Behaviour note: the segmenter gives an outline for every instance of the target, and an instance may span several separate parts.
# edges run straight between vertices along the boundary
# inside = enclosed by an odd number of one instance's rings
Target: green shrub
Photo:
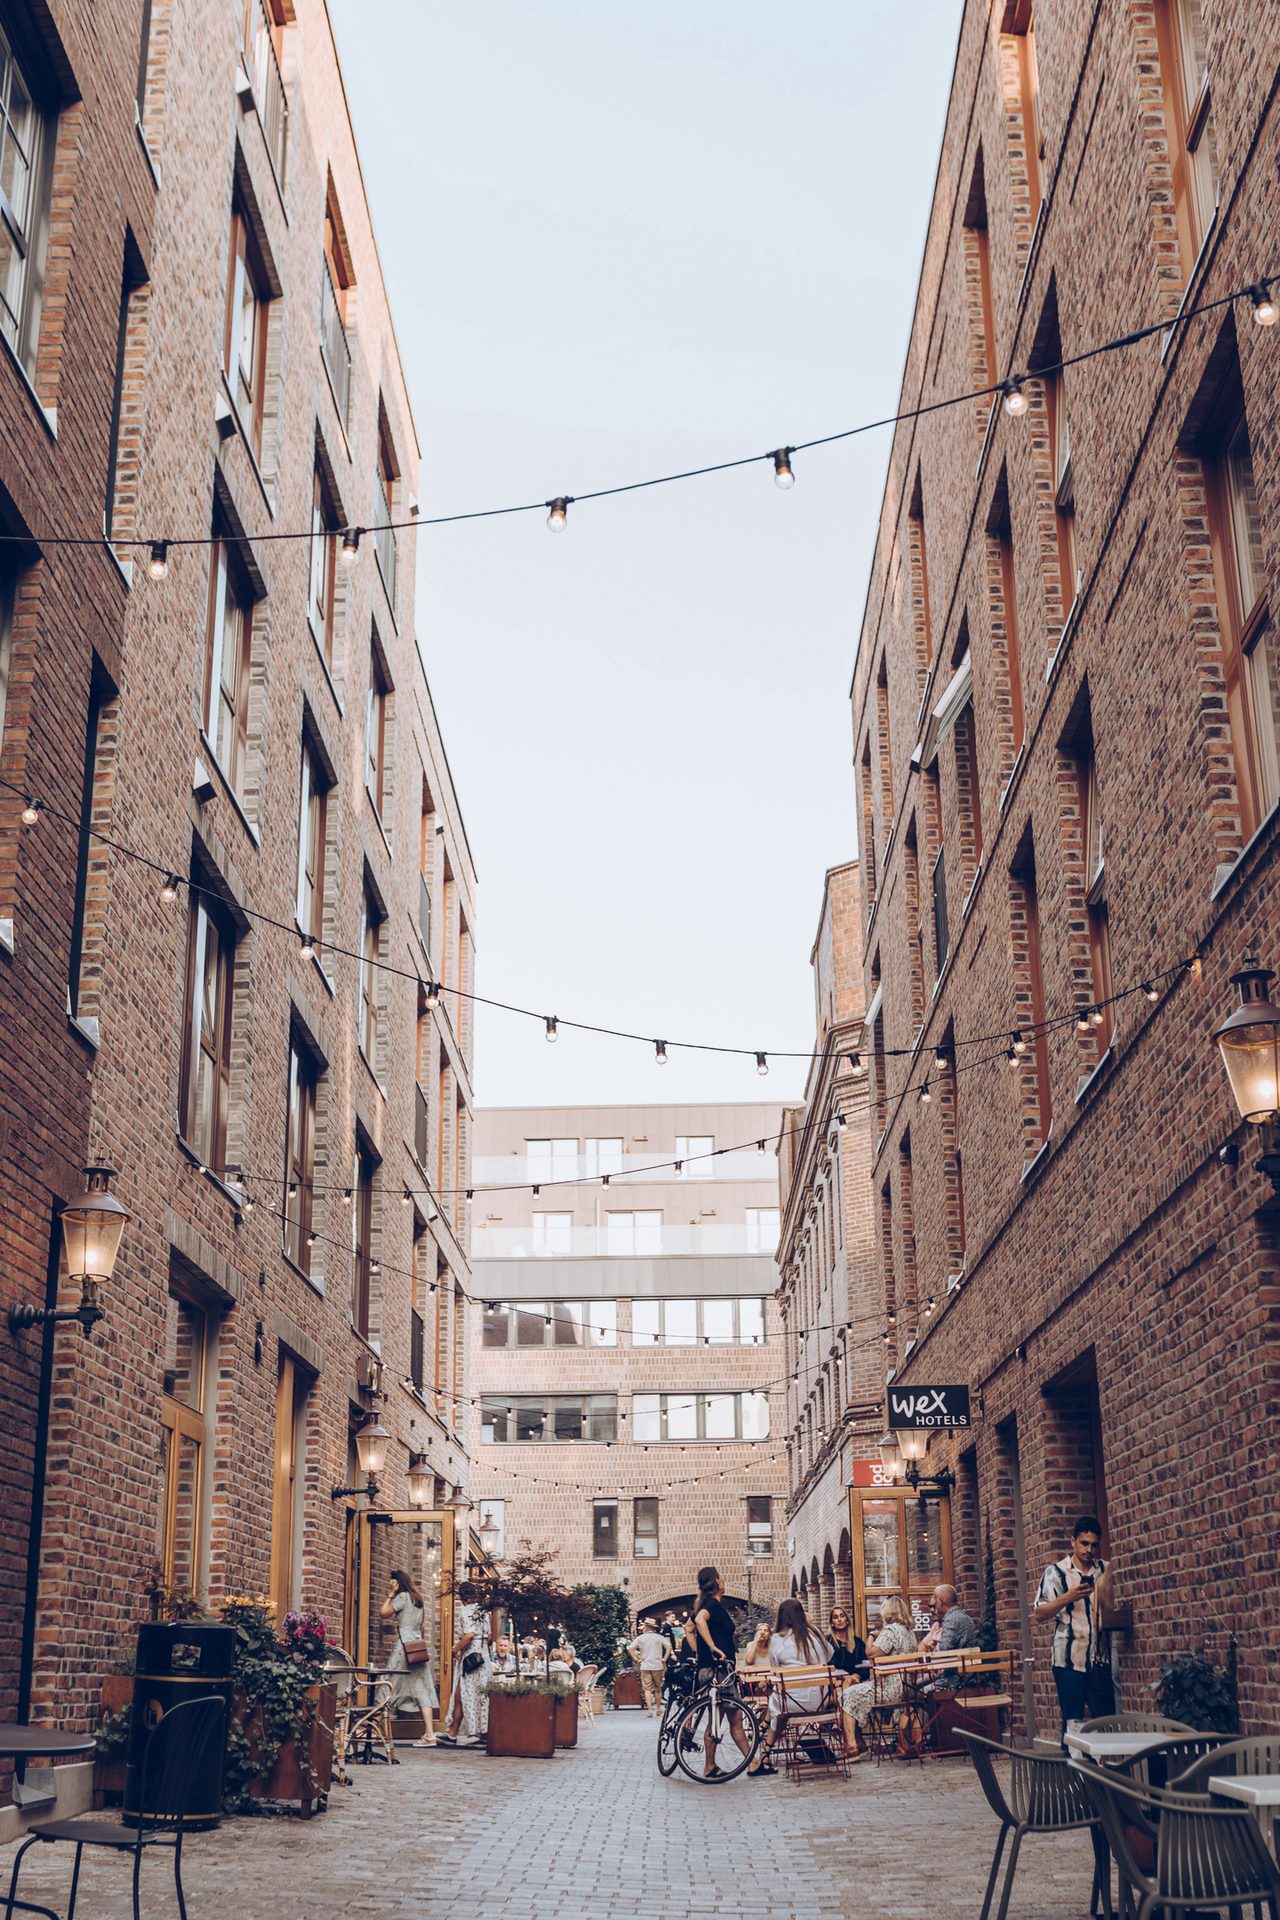
[[[1222,1668],[1216,1667],[1203,1645],[1192,1652],[1177,1654],[1162,1668],[1160,1680],[1154,1690],[1160,1711],[1167,1716],[1180,1721],[1199,1731],[1235,1734],[1239,1728],[1236,1642],[1234,1636],[1229,1639],[1226,1663]]]

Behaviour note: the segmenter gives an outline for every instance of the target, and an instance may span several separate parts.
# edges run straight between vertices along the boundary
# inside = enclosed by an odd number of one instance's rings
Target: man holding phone
[[[1061,1713],[1060,1738],[1086,1718],[1115,1712],[1115,1697],[1109,1663],[1102,1651],[1098,1626],[1099,1600],[1105,1600],[1109,1566],[1101,1559],[1101,1527],[1096,1515],[1087,1514],[1078,1519],[1072,1533],[1071,1552],[1045,1569],[1031,1614],[1037,1622],[1054,1621],[1052,1664]]]

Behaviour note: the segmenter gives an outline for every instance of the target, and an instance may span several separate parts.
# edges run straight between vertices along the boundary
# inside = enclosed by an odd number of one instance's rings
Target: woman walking
[[[393,1713],[401,1703],[419,1708],[423,1723],[423,1736],[412,1744],[421,1749],[437,1745],[434,1718],[439,1705],[438,1694],[430,1672],[429,1657],[410,1660],[410,1653],[426,1647],[424,1636],[425,1606],[423,1597],[407,1571],[393,1569],[387,1596],[380,1608],[380,1618],[396,1621],[396,1638],[386,1667],[397,1676],[389,1704]]]
[[[851,1748],[856,1748],[855,1758],[864,1758],[867,1751],[865,1737],[873,1705],[892,1706],[902,1701],[902,1675],[891,1672],[884,1677],[877,1700],[874,1678],[846,1687],[840,1697],[847,1741]],[[896,1594],[885,1598],[881,1605],[882,1628],[867,1651],[874,1672],[876,1663],[904,1658],[917,1651],[917,1638],[911,1627],[911,1617],[902,1599]]]
[[[724,1586],[717,1569],[709,1565],[697,1573],[698,1595],[694,1616],[699,1681],[710,1677],[726,1663],[732,1668],[735,1656],[735,1631],[733,1618],[723,1604]],[[735,1743],[743,1755],[749,1755],[751,1743],[738,1706],[727,1706],[728,1725]],[[705,1747],[704,1776],[710,1780],[722,1776],[723,1770],[718,1767],[714,1742]]]
[[[487,1732],[488,1700],[483,1688],[489,1677],[488,1626],[481,1589],[472,1582],[465,1582],[457,1589],[460,1605],[453,1650],[453,1680],[446,1731],[440,1738],[448,1746],[479,1745]]]

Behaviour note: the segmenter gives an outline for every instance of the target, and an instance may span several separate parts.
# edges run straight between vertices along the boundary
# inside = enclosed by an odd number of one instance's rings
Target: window
[[[975,882],[983,851],[981,805],[974,711],[971,699],[957,719],[954,731],[954,745],[959,834],[967,894]]]
[[[766,1556],[773,1553],[772,1502],[770,1495],[750,1495],[746,1497],[747,1521],[747,1550],[751,1556]]]
[[[617,1308],[614,1300],[512,1302],[486,1302],[482,1323],[482,1344],[487,1348],[524,1347],[597,1348],[615,1346],[617,1337]]]
[[[354,1157],[351,1208],[352,1229],[351,1322],[356,1332],[367,1341],[370,1337],[371,1326],[372,1260],[374,1189],[374,1159],[362,1146],[358,1146]]]
[[[659,1500],[655,1497],[636,1497],[633,1504],[633,1558],[659,1558]]]
[[[430,1278],[430,1262],[434,1248],[426,1232],[425,1223],[415,1209],[413,1221],[412,1262],[412,1305],[410,1317],[410,1377],[414,1388],[420,1395],[425,1393],[427,1375],[425,1346],[426,1338],[426,1305],[429,1289],[434,1289],[434,1283]]]
[[[383,813],[386,794],[386,755],[389,681],[383,664],[375,628],[370,653],[370,667],[366,708],[365,751],[365,780],[366,788],[380,817]]]
[[[243,209],[233,211],[228,265],[227,304],[224,331],[224,372],[254,458],[260,457],[266,374],[269,293],[263,264]]]
[[[380,420],[374,520],[375,553],[389,602],[394,613],[397,575],[397,544],[393,523],[393,505],[395,494],[396,470],[385,420]]]
[[[205,1536],[205,1504],[206,1396],[211,1376],[209,1316],[186,1296],[171,1291],[167,1302],[161,1418],[162,1498],[159,1549],[160,1572],[165,1585],[196,1591],[202,1583]]]
[[[301,754],[296,915],[298,927],[315,943],[319,945],[323,930],[328,780],[313,743],[304,736]]]
[[[234,792],[243,799],[248,747],[252,650],[253,594],[233,542],[219,536],[211,549],[203,708],[205,734],[223,772]]]
[[[235,934],[230,918],[203,893],[193,890],[191,896],[185,998],[185,1028],[180,1094],[180,1122],[184,1139],[206,1166],[220,1173],[224,1168],[229,1100]]]
[[[659,1256],[662,1250],[662,1213],[658,1210],[646,1211],[609,1211],[606,1216],[606,1251],[609,1256]]]
[[[940,976],[949,955],[949,916],[945,858],[945,847],[940,847],[934,863],[931,882],[932,898],[932,910],[936,972]]]
[[[1009,719],[1014,760],[1025,741],[1025,722],[1019,624],[1013,542],[1009,512],[1006,476],[1002,475],[997,488],[990,531],[995,543],[999,579],[1000,599],[997,617],[1002,619],[1004,633]]]
[[[876,694],[878,737],[878,761],[881,817],[884,835],[880,858],[885,858],[894,822],[894,803],[889,691],[887,681],[887,654],[882,654],[876,680]]]
[[[1273,638],[1270,627],[1262,553],[1262,535],[1247,422],[1242,410],[1236,411],[1226,433],[1205,463],[1216,590],[1231,736],[1240,801],[1242,839],[1248,840],[1280,795],[1280,758],[1277,747],[1277,703]]]
[[[1201,0],[1157,0],[1156,21],[1175,206],[1185,278],[1189,276],[1216,213],[1218,193],[1218,169],[1207,66]]]
[[[983,152],[978,148],[964,215],[963,262],[971,338],[971,362],[976,385],[989,389],[997,380],[997,364],[984,161]],[[984,420],[990,409],[991,402],[983,398],[978,403]]]
[[[346,332],[346,320],[350,288],[354,285],[350,254],[331,179],[327,194],[324,227],[321,308],[321,353],[340,420],[345,431],[348,421],[351,374],[351,355]]]
[[[4,556],[0,556],[0,749],[3,745],[12,653],[12,627],[14,584],[8,561]]]
[[[1010,875],[1015,991],[1015,1001],[1029,1015],[1025,1055],[1014,1070],[1022,1093],[1023,1134],[1027,1151],[1034,1155],[1049,1137],[1051,1121],[1051,1094],[1038,893],[1034,848],[1028,836],[1019,850]]]
[[[671,1346],[761,1344],[764,1333],[764,1302],[762,1296],[728,1297],[632,1299],[632,1342],[634,1346],[660,1345]],[[773,1215],[776,1236],[777,1210],[758,1210]]]
[[[96,996],[85,989],[99,975],[103,934],[104,902],[98,885],[107,848],[94,836],[95,819],[100,829],[108,810],[114,775],[115,712],[106,713],[115,697],[96,658],[92,676],[87,724],[80,827],[78,839],[69,974],[70,1014],[77,1019],[89,1011],[90,1001],[96,1009]],[[0,741],[3,735],[4,647],[5,624],[0,606]],[[97,898],[90,903],[91,873]]]
[[[1065,405],[1063,376],[1059,373],[1048,376],[1044,382],[1053,484],[1058,560],[1064,618],[1069,615],[1077,593],[1078,564],[1076,555],[1074,486],[1069,423]]]
[[[584,1143],[583,1177],[591,1178],[621,1173],[623,1169],[623,1141],[621,1137],[587,1138]]]
[[[593,1556],[599,1558],[616,1558],[618,1553],[617,1526],[618,1507],[616,1501],[595,1501],[592,1508],[593,1524]]]
[[[611,1444],[616,1440],[617,1414],[616,1394],[597,1394],[581,1396],[482,1396],[480,1408],[482,1442],[497,1444],[509,1443],[580,1442]]]
[[[1003,31],[1015,37],[1018,68],[1018,95],[1022,122],[1029,207],[1034,216],[1043,198],[1044,143],[1040,125],[1039,83],[1031,0],[1013,0],[1006,10]]]
[[[31,379],[35,377],[43,290],[44,262],[52,168],[53,124],[41,112],[4,32],[0,27],[0,328]]]
[[[777,1248],[780,1230],[780,1210],[776,1208],[748,1208],[745,1213],[746,1229],[746,1249],[747,1253],[772,1254]]]
[[[270,1580],[270,1590],[279,1622],[299,1598],[301,1567],[300,1541],[304,1475],[301,1471],[306,1402],[311,1379],[282,1348],[280,1353],[276,1400]]]
[[[914,490],[909,508],[907,526],[908,550],[919,681],[922,688],[932,663],[933,652],[928,585],[927,551],[923,507],[921,473],[917,467]]]
[[[296,1036],[290,1044],[286,1155],[286,1196],[283,1241],[285,1254],[305,1274],[310,1274],[312,1238],[311,1230],[318,1075],[315,1060]]]
[[[769,1411],[767,1394],[752,1392],[711,1393],[690,1391],[678,1393],[649,1393],[632,1395],[632,1443],[651,1444],[667,1441],[691,1441],[760,1440],[769,1437]]]
[[[578,1139],[574,1138],[536,1139],[526,1141],[526,1177],[531,1183],[548,1182],[576,1178],[578,1171]]]
[[[533,1250],[535,1256],[566,1256],[572,1253],[573,1214],[569,1212],[536,1213],[532,1216]]]
[[[370,1067],[376,1069],[381,1005],[380,936],[382,915],[367,883],[364,890],[360,931],[359,994],[358,1027],[361,1049]]]
[[[1091,740],[1076,762],[1076,766],[1083,845],[1085,897],[1089,937],[1098,1053],[1103,1053],[1110,1044],[1114,1025],[1114,1009],[1110,1003],[1113,992],[1111,949],[1106,895],[1103,831],[1095,761]]]
[[[309,545],[308,616],[313,634],[330,669],[333,665],[335,605],[337,576],[338,516],[331,506],[321,471],[318,465],[314,473]]]
[[[677,1136],[675,1146],[675,1157],[682,1162],[682,1177],[689,1180],[711,1179],[714,1175],[714,1167],[710,1157],[714,1151],[714,1136]]]
[[[142,372],[141,312],[144,302],[137,297],[146,276],[131,231],[126,230],[124,263],[121,288],[107,463],[104,528],[109,541],[132,529],[138,461],[137,394]],[[130,401],[133,430],[126,456],[121,443],[127,368],[133,373]],[[122,480],[135,483],[125,488],[126,502],[120,502]]]

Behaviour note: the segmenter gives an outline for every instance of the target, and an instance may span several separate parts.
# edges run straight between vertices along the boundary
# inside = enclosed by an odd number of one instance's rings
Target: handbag
[[[429,1645],[425,1640],[419,1637],[406,1638],[401,1634],[401,1642],[407,1666],[411,1669],[428,1663],[430,1655]]]
[[[464,1676],[471,1676],[480,1670],[484,1664],[483,1655],[477,1651],[468,1651],[463,1657],[461,1663],[461,1671]]]

